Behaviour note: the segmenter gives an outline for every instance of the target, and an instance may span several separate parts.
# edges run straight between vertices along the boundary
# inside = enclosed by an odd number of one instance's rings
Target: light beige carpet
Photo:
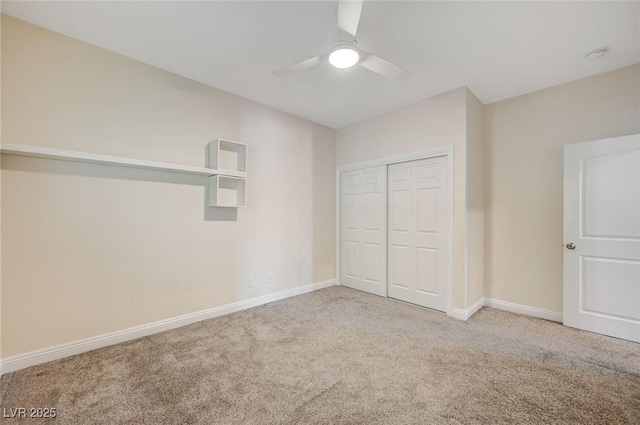
[[[559,324],[485,308],[466,323],[435,312],[341,287],[334,287],[148,337],[5,375],[2,380],[3,407],[57,407],[56,420],[2,419],[3,423],[112,424],[619,424],[640,424],[640,345],[564,327]]]

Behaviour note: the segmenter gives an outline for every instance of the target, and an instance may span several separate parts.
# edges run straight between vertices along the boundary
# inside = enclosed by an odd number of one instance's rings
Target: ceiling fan
[[[280,77],[318,65],[327,61],[336,68],[348,68],[359,65],[382,76],[400,81],[410,73],[401,67],[381,57],[357,48],[356,35],[358,28],[363,4],[363,0],[338,0],[338,35],[331,50],[327,53],[312,57],[274,72],[276,76]]]

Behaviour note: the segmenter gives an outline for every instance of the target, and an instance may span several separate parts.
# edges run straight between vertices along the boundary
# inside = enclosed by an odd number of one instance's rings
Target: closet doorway
[[[363,164],[339,171],[339,267],[340,281],[342,285],[367,292],[400,300],[447,313],[450,309],[451,297],[452,200],[451,153],[440,153],[416,159],[395,158],[381,164]]]

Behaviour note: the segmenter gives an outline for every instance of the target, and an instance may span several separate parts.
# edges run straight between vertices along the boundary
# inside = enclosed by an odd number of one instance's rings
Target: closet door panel
[[[341,269],[340,273],[341,283],[346,286],[383,296],[387,295],[387,266],[386,249],[387,215],[386,203],[387,191],[387,183],[386,166],[381,166],[345,172],[341,173],[341,215],[340,219],[341,249]]]
[[[447,166],[446,157],[433,158],[390,165],[388,171],[389,212],[388,243],[390,265],[388,295],[393,298],[446,312],[446,244],[448,191],[447,184]]]

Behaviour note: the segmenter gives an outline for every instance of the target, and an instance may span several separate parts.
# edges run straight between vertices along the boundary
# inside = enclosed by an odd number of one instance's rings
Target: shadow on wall
[[[166,184],[172,184],[198,186],[203,186],[203,205],[204,211],[203,215],[205,221],[237,221],[237,208],[209,207],[208,177],[195,175],[132,168],[98,164],[90,164],[68,161],[16,156],[11,155],[11,159],[3,161],[2,168],[8,170],[39,173],[46,173],[87,177],[93,178],[127,180],[152,182]]]
[[[204,221],[237,221],[237,212],[238,208],[230,207],[210,207],[209,204],[210,196],[209,191],[207,188],[207,183],[205,183],[205,191],[204,214]]]

